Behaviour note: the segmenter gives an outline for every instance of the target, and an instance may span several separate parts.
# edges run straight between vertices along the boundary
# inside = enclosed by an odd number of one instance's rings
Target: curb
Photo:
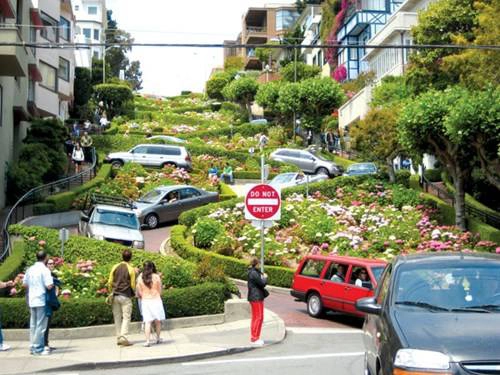
[[[144,367],[165,364],[169,364],[194,361],[198,360],[207,359],[234,354],[237,354],[247,352],[256,349],[256,347],[242,347],[225,349],[211,352],[181,356],[165,358],[148,359],[113,362],[88,362],[72,365],[58,367],[37,371],[40,373],[52,373],[56,371],[75,371],[100,370],[133,367]],[[271,343],[263,347],[265,347],[276,343]]]

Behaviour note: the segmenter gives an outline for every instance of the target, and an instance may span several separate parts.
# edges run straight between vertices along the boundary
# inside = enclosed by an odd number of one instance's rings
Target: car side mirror
[[[381,305],[377,304],[376,298],[374,297],[369,297],[365,298],[362,298],[357,300],[355,304],[357,310],[363,312],[370,314],[376,315],[380,315],[382,309]]]
[[[89,216],[85,215],[86,214],[82,214],[81,213],[80,220],[84,222],[89,222]]]

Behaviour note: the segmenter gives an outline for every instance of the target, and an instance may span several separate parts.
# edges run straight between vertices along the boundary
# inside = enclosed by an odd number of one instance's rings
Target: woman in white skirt
[[[151,326],[153,322],[156,336],[156,343],[158,344],[162,341],[160,336],[161,332],[161,321],[165,319],[165,313],[161,297],[162,285],[160,277],[156,272],[156,268],[153,262],[147,260],[144,264],[144,268],[142,274],[139,276],[137,286],[137,294],[140,299],[141,311],[145,328],[146,341],[144,346],[149,347],[151,344],[150,335],[151,337]]]

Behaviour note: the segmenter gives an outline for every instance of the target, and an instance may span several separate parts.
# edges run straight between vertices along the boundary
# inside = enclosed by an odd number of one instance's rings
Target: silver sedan
[[[136,209],[135,210],[141,224],[147,225],[151,229],[155,229],[161,222],[176,221],[182,212],[219,200],[219,194],[216,192],[210,192],[202,189],[187,185],[172,185],[158,187],[146,194],[135,202]]]

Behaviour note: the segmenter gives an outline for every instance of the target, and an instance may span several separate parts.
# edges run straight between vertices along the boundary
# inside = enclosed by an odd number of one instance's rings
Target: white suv
[[[107,155],[105,162],[110,163],[115,168],[119,168],[126,162],[134,162],[145,166],[162,167],[170,165],[191,171],[192,167],[191,158],[185,147],[180,146],[156,144],[141,144],[136,146],[127,152],[121,152],[111,153]]]

